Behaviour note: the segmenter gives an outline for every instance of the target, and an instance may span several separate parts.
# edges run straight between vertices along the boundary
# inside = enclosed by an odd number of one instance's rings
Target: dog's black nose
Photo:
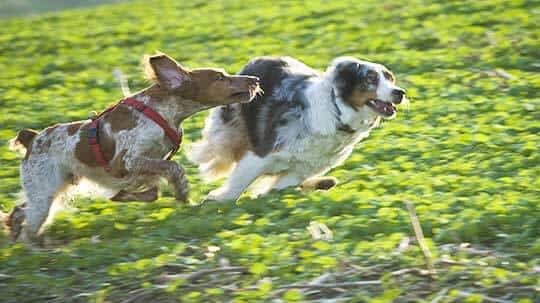
[[[406,93],[405,90],[401,89],[394,89],[392,92],[393,99],[393,103],[398,104],[400,104],[403,100],[404,97]]]

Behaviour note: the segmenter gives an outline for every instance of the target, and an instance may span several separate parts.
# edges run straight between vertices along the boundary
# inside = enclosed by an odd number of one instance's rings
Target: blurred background
[[[235,73],[251,58],[263,55],[290,55],[322,71],[336,56],[349,55],[385,64],[396,74],[398,84],[407,89],[411,102],[409,109],[400,109],[397,118],[384,124],[357,147],[349,160],[329,173],[342,182],[329,192],[302,193],[291,189],[253,200],[247,194],[235,205],[193,207],[176,204],[166,184],[158,202],[117,204],[92,197],[75,199],[45,232],[45,246],[39,249],[12,243],[0,235],[0,286],[3,302],[260,302],[477,302],[539,302],[540,274],[540,30],[540,0],[446,1],[411,0],[406,2],[380,0],[352,1],[168,1],[26,1],[0,0],[0,211],[7,212],[18,202],[20,158],[7,149],[7,142],[22,128],[42,129],[56,123],[86,119],[91,111],[105,108],[123,97],[112,70],[121,68],[134,92],[150,84],[141,76],[141,56],[161,49],[188,67],[214,66]],[[426,260],[415,237],[404,201],[414,203],[437,274],[427,272]],[[192,198],[195,203],[221,182],[204,183],[182,152],[174,159],[186,167],[192,186]],[[198,139],[207,113],[201,113],[183,123],[186,136],[184,146]],[[212,270],[229,266],[235,270],[217,273]]]
[[[101,4],[121,2],[123,0],[85,0],[87,1],[79,0],[49,0],[45,1],[35,0],[0,0],[0,17],[11,17],[34,16],[42,13],[51,12],[57,12],[63,10],[77,8],[96,6]]]

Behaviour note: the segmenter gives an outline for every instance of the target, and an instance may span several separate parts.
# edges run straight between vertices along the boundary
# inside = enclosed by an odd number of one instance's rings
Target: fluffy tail
[[[220,155],[216,154],[214,146],[207,140],[204,139],[190,146],[189,160],[193,163],[198,165],[201,176],[206,180],[210,181],[218,179],[228,174],[235,163],[234,160],[229,158],[224,155]]]
[[[205,126],[203,130],[203,138],[189,147],[188,157],[191,162],[198,165],[200,173],[206,180],[215,180],[228,174],[242,157],[247,150],[247,138],[243,132],[237,116],[232,119],[237,122],[230,121],[224,122],[220,112],[223,108],[220,107],[212,109],[205,122]],[[229,110],[238,110],[240,109],[227,109]]]
[[[9,214],[6,213],[0,210],[0,226],[2,226],[8,233],[9,231],[9,227],[8,222]]]
[[[119,83],[121,89],[124,96],[124,97],[128,97],[131,94],[127,79],[120,69],[119,68],[115,68],[113,71],[113,74]]]
[[[10,140],[9,143],[9,148],[13,151],[19,152],[26,157],[26,155],[30,147],[33,140],[38,134],[38,132],[34,130],[28,129],[24,129],[19,132],[16,137]]]

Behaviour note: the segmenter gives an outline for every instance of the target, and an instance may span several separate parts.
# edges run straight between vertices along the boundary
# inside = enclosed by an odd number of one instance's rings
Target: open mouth
[[[391,117],[396,114],[397,110],[395,106],[391,103],[376,99],[372,99],[374,100],[369,100],[366,104],[373,110],[379,114],[386,117]]]

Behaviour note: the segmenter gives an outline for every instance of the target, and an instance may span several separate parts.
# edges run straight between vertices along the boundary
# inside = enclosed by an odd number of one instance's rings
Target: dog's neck
[[[328,78],[332,75],[324,74],[322,77],[314,79],[314,81],[306,91],[306,96],[309,101],[311,106],[307,108],[308,113],[311,117],[311,128],[320,133],[325,135],[329,135],[342,130],[348,133],[360,132],[368,130],[377,125],[380,118],[365,106],[361,108],[354,108],[345,102],[341,97],[336,95],[332,80]],[[342,129],[345,125],[346,129]]]
[[[202,110],[209,108],[210,106],[199,103],[170,93],[158,85],[155,84],[133,95],[134,98],[148,106],[157,112],[168,122],[171,127],[177,128],[184,119]]]
[[[334,133],[336,128],[336,120],[335,122],[336,116],[335,109],[329,100],[331,100],[333,91],[332,92],[333,87],[324,79],[315,79],[305,92],[306,99],[309,100],[309,105],[306,110],[310,119],[307,120],[311,129],[318,133],[325,135],[329,135]]]

